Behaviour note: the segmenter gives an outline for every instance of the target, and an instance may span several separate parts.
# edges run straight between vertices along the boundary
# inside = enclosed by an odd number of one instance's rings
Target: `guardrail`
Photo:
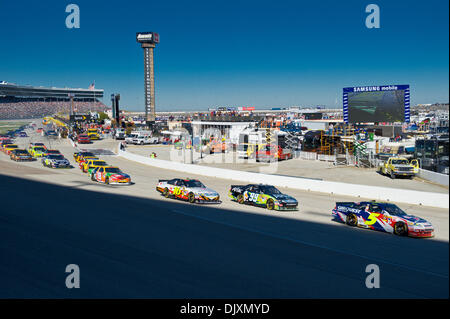
[[[308,160],[317,160],[317,153],[313,152],[308,152],[300,151],[298,155],[298,158]]]
[[[318,154],[317,156],[317,160],[322,161],[326,161],[335,162],[336,160],[336,156],[334,155],[328,155],[322,154]]]
[[[185,173],[232,180],[250,183],[267,183],[269,180],[272,185],[280,187],[286,187],[294,189],[354,197],[419,205],[443,208],[449,208],[449,195],[445,194],[398,189],[364,185],[325,181],[321,181],[296,177],[281,176],[217,168],[191,164],[187,164],[156,159],[142,156],[125,151],[119,150],[118,155],[124,158],[147,165],[163,169],[168,169]]]

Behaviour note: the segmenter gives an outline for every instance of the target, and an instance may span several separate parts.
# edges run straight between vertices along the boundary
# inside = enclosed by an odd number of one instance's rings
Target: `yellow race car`
[[[109,166],[105,161],[97,159],[89,159],[82,164],[82,171],[85,173],[87,173],[89,169],[93,169],[97,167],[102,167]]]
[[[95,157],[95,156],[92,152],[84,151],[82,152],[75,152],[73,155],[74,158],[77,163],[78,163],[84,159],[86,157]]]
[[[83,170],[83,167],[84,163],[88,161],[89,160],[99,160],[99,158],[95,156],[84,156],[86,157],[81,157],[78,162],[79,168]]]
[[[32,161],[34,160],[32,156],[29,154],[27,150],[23,149],[16,149],[10,152],[10,159],[16,161]]]
[[[41,146],[33,146],[29,148],[28,151],[32,157],[36,158],[45,156],[47,149]]]
[[[12,150],[18,149],[18,145],[14,144],[7,144],[5,145],[4,145],[2,150],[4,150],[2,151],[8,155],[10,155]]]

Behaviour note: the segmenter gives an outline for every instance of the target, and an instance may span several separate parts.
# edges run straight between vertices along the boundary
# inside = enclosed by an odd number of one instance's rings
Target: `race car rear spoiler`
[[[166,182],[170,180],[164,179],[159,179],[158,182]]]
[[[358,202],[336,202],[336,206],[344,206],[348,207],[353,208],[360,206],[360,203]]]
[[[236,193],[242,193],[246,185],[231,185],[230,187],[230,191]]]

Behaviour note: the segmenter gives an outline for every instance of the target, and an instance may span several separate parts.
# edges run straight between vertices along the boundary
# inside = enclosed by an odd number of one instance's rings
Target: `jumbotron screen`
[[[409,85],[386,85],[384,86],[370,86],[343,88],[344,121],[348,123],[386,122],[392,123],[399,122],[410,122],[409,97]]]

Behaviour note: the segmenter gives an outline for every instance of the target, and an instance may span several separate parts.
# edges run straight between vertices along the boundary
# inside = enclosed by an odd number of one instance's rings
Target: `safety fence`
[[[308,160],[317,160],[317,156],[318,154],[314,152],[310,152],[298,151],[294,154],[296,158],[298,158]]]

